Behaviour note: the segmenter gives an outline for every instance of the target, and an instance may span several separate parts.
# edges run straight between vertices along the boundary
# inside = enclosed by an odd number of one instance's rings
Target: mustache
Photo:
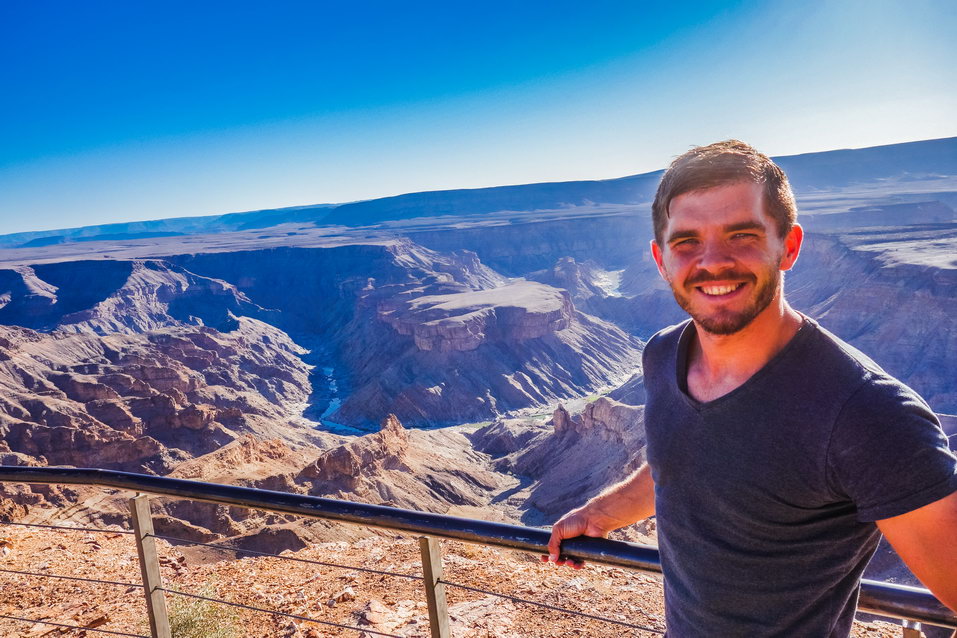
[[[730,270],[715,274],[705,271],[700,271],[694,274],[685,280],[685,286],[691,286],[709,283],[717,281],[737,281],[750,282],[756,279],[753,273]]]

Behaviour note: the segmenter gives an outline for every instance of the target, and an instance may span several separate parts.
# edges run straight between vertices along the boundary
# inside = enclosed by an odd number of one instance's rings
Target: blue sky
[[[658,169],[690,146],[737,136],[774,155],[957,136],[957,2],[838,1],[717,3],[573,2],[97,2],[5,0],[0,11],[0,233],[362,199],[411,191],[620,176]]]

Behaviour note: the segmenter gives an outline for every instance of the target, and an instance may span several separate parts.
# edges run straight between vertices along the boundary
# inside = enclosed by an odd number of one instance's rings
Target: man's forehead
[[[764,185],[750,180],[743,180],[734,182],[728,182],[696,188],[678,193],[672,197],[669,203],[669,211],[676,203],[723,197],[732,198],[750,202],[764,199]]]
[[[731,223],[735,221],[758,220],[763,224],[774,223],[767,210],[762,185],[751,182],[741,182],[694,190],[675,196],[670,202],[668,208],[668,226],[672,226],[677,222],[685,221],[697,225],[704,223]]]

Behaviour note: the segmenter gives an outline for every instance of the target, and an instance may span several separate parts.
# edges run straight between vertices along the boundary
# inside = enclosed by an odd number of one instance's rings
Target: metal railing
[[[141,495],[130,500],[132,525],[140,563],[146,597],[152,637],[169,637],[164,594],[180,595],[325,624],[314,619],[168,589],[162,585],[153,539],[160,538],[238,552],[289,559],[285,556],[154,535],[145,493],[360,525],[422,535],[420,546],[423,568],[423,577],[394,573],[387,574],[423,580],[426,591],[432,636],[446,638],[450,635],[444,588],[476,589],[443,580],[441,551],[437,537],[540,554],[547,553],[549,530],[297,494],[108,470],[47,467],[0,467],[0,482],[89,485],[135,492]],[[925,589],[863,580],[859,605],[860,611],[904,620],[904,636],[918,635],[919,623],[957,629],[957,616]],[[661,572],[658,550],[653,547],[604,539],[581,537],[565,541],[562,546],[564,554],[578,560],[650,572]],[[483,592],[524,603],[660,634],[658,630],[505,595]],[[339,627],[381,635],[392,635],[362,627]],[[116,632],[86,629],[107,634]]]

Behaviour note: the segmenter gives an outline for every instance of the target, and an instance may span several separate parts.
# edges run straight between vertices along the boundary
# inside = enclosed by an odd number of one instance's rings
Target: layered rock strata
[[[167,472],[178,462],[212,451],[244,432],[272,433],[280,428],[291,441],[317,437],[309,430],[290,425],[290,419],[309,394],[308,370],[299,358],[302,351],[282,332],[257,320],[241,318],[232,333],[221,333],[211,328],[171,328],[164,332],[140,335],[44,334],[22,328],[0,327],[0,385],[3,389],[0,411],[3,452],[12,455],[7,461],[106,467],[134,471]]]
[[[321,341],[329,362],[317,364],[335,370],[335,380],[342,393],[323,418],[331,422],[372,430],[390,412],[410,426],[458,423],[493,418],[504,412],[578,396],[621,381],[637,368],[642,344],[610,324],[577,312],[568,294],[537,282],[510,281],[483,265],[473,252],[464,251],[443,255],[404,239],[313,249],[292,249],[197,255],[175,258],[181,266],[210,278],[231,280],[254,303],[281,311],[275,321],[287,331]]]
[[[474,350],[487,342],[520,342],[543,337],[568,328],[573,320],[574,308],[567,292],[532,282],[520,282],[492,289],[440,295],[426,295],[407,300],[397,300],[379,305],[378,318],[392,326],[400,335],[412,336],[417,348],[422,351],[461,352]]]

